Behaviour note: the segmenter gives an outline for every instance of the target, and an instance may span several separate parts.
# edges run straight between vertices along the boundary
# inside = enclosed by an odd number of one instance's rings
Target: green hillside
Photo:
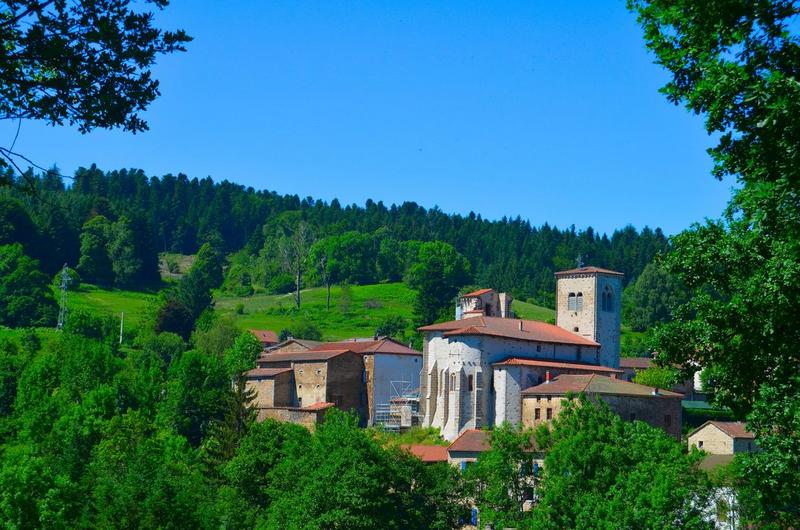
[[[279,332],[305,322],[312,323],[322,331],[324,338],[333,340],[359,336],[372,336],[377,326],[389,316],[399,315],[407,320],[411,329],[413,297],[415,293],[403,283],[387,283],[361,286],[334,287],[331,292],[331,309],[326,310],[326,292],[324,288],[313,288],[302,290],[300,310],[295,308],[293,294],[277,295],[258,294],[248,297],[237,297],[216,293],[215,306],[218,313],[231,317],[240,328],[270,329]],[[102,288],[90,285],[82,285],[80,290],[69,292],[69,305],[72,309],[77,307],[101,314],[118,316],[120,312],[125,312],[126,322],[135,325],[145,316],[149,305],[156,297],[155,293]],[[521,301],[514,301],[512,308],[520,318],[548,321],[552,321],[555,314],[553,310]]]
[[[151,302],[156,299],[156,294],[151,291],[146,292],[117,289],[107,289],[88,284],[82,284],[78,290],[68,291],[68,309],[80,308],[97,314],[119,316],[121,312],[125,312],[125,322],[133,325],[138,324],[145,315]],[[56,299],[59,300],[59,293],[56,289]]]

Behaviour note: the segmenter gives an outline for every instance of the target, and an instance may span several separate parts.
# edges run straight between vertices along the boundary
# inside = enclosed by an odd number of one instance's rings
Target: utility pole
[[[124,318],[124,312],[121,312],[120,330],[119,335],[119,344],[122,344],[123,338]]]
[[[67,294],[68,286],[71,281],[71,279],[68,271],[67,262],[62,267],[60,289],[61,291],[59,313],[57,325],[57,330],[63,330],[67,316]]]

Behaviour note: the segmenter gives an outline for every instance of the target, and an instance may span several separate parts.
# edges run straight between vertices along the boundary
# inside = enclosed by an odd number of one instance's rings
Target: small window
[[[537,352],[541,352],[541,344],[537,344],[536,346],[536,350]]]
[[[546,413],[546,418],[547,420],[551,420],[552,418],[552,408],[547,408]]]
[[[321,369],[317,369],[316,372],[317,375],[320,375],[321,373]]]
[[[301,369],[299,370],[299,374],[303,375],[301,374],[303,374],[303,369]]]
[[[698,448],[703,448],[703,441],[702,440],[698,441],[698,445],[697,443]]]
[[[575,293],[569,293],[568,298],[568,310],[571,311],[576,311],[576,297]]]
[[[467,379],[467,383],[468,391],[471,392],[473,391],[473,375],[468,375]]]
[[[601,295],[601,309],[605,311],[614,311],[614,297],[612,288],[608,285],[606,285],[602,294]]]
[[[536,397],[536,401],[538,404],[541,400],[541,397],[539,396]]]
[[[319,389],[320,387],[320,386],[318,383],[316,386],[316,389]]]
[[[582,310],[583,302],[583,293],[579,292],[576,297],[576,311],[580,311]]]
[[[551,402],[552,398],[551,396],[547,396],[547,402]]]
[[[573,330],[575,333],[579,332],[579,326],[578,328],[577,326],[573,328]]]
[[[536,420],[540,420],[541,414],[541,410],[538,408],[536,408],[534,412],[534,419]]]
[[[302,407],[303,406],[302,403],[302,397],[298,397],[298,407]]]
[[[456,374],[451,374],[450,379],[450,390],[455,390],[456,388]]]
[[[298,385],[299,390],[300,389],[304,388],[303,387],[302,384]]]

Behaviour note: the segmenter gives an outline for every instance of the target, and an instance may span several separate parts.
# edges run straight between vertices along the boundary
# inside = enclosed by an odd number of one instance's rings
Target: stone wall
[[[608,405],[611,410],[627,421],[639,420],[661,429],[676,439],[680,439],[681,421],[681,401],[679,397],[655,397],[612,395],[590,396],[601,399]],[[549,396],[543,395],[535,396],[525,395],[522,401],[522,424],[527,427],[534,427],[550,421],[547,417],[547,408],[552,409],[552,418],[558,417],[567,398],[560,396]],[[536,421],[535,414],[536,409],[540,409],[540,418]]]
[[[711,454],[722,454],[726,455],[733,454],[734,447],[732,438],[712,424],[708,424],[688,437],[688,444],[690,448],[695,446]]]
[[[298,407],[306,407],[316,403],[328,401],[326,395],[326,384],[328,367],[328,363],[324,361],[316,362],[301,361],[296,361],[293,366],[296,401],[292,404]]]
[[[557,277],[556,300],[557,311],[556,324],[560,327],[601,344],[599,352],[599,364],[615,367],[619,367],[621,311],[622,276],[598,273],[577,273]],[[582,294],[582,305],[580,310],[570,310],[568,302],[569,293]],[[601,293],[607,288],[611,290],[613,303],[611,310],[603,310]]]
[[[291,393],[292,386],[291,381],[292,373],[288,371],[271,377],[266,377],[255,379],[248,379],[246,382],[246,389],[255,391],[254,404],[257,407],[292,406]]]
[[[257,421],[261,422],[268,418],[280,421],[294,423],[305,427],[313,431],[316,425],[323,422],[326,410],[321,410],[309,411],[298,408],[290,407],[274,407],[270,408],[257,408]]]
[[[366,391],[362,383],[364,364],[362,355],[354,353],[345,353],[328,360],[326,397],[323,401],[334,403],[339,408],[346,411],[355,410],[360,416],[362,423],[366,424]]]

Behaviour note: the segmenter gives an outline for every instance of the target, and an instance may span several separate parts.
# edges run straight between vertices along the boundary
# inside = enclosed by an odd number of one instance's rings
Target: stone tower
[[[601,347],[595,359],[583,357],[578,360],[619,368],[622,282],[623,277],[622,273],[595,267],[581,267],[556,273],[556,304],[557,310],[556,323],[559,327],[599,343]]]

